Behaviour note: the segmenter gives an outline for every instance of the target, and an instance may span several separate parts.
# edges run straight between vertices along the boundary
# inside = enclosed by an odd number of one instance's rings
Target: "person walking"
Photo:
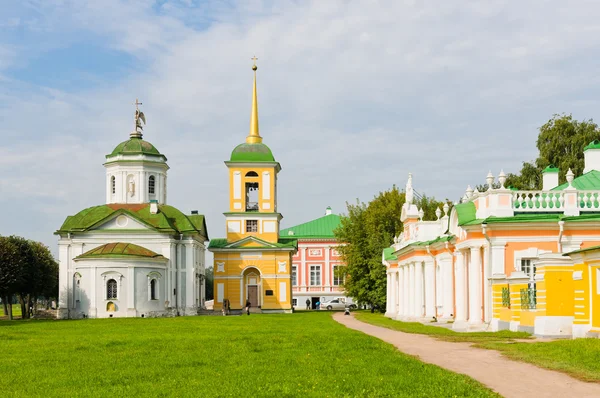
[[[306,303],[306,310],[310,310],[310,299],[307,298]]]
[[[246,305],[246,310],[248,316],[250,313],[251,302],[247,298]]]

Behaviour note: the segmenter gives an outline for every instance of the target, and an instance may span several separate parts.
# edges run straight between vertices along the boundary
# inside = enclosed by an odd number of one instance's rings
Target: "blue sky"
[[[67,215],[104,202],[104,156],[130,134],[134,98],[141,99],[148,121],[144,136],[169,158],[169,203],[185,211],[196,209],[206,214],[211,237],[223,236],[227,196],[227,171],[223,162],[248,133],[252,76],[250,56],[258,56],[258,83],[261,133],[283,168],[278,182],[283,228],[319,217],[327,206],[343,213],[346,201],[366,200],[395,184],[403,187],[410,171],[417,191],[440,198],[459,199],[468,184],[482,184],[487,173],[517,172],[522,161],[535,158],[537,129],[556,113],[571,113],[578,119],[596,118],[598,113],[600,4],[593,2],[530,1],[522,4],[511,1],[254,1],[162,1],[3,0],[0,18],[0,205],[5,209],[0,225],[0,234],[17,234],[42,241],[56,250],[56,237],[52,235]]]

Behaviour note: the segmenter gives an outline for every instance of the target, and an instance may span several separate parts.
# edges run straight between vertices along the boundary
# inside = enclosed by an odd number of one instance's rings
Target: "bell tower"
[[[225,162],[229,170],[230,201],[229,212],[225,212],[228,242],[233,242],[248,236],[254,236],[268,242],[274,243],[278,241],[279,231],[279,224],[282,217],[277,211],[277,175],[281,168],[280,164],[276,161],[269,147],[262,142],[263,140],[259,133],[256,64],[252,67],[254,74],[250,129],[245,141],[234,149],[229,160]]]
[[[234,148],[229,160],[224,162],[229,170],[229,210],[224,213],[226,220],[226,238],[210,240],[209,250],[214,253],[214,288],[215,296],[214,309],[235,312],[249,306],[259,312],[291,312],[293,300],[292,296],[291,263],[292,254],[297,251],[297,241],[292,238],[279,236],[280,224],[282,217],[277,208],[277,179],[281,166],[275,159],[269,147],[265,145],[259,132],[256,65],[256,57],[253,57],[254,63],[252,67],[254,74],[250,128],[248,135],[243,143]]]

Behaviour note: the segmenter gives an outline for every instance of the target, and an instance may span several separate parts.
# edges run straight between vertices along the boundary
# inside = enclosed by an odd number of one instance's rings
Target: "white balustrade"
[[[512,209],[517,213],[521,213],[525,212],[530,213],[565,212],[565,195],[570,194],[576,195],[576,207],[580,212],[591,212],[600,211],[600,191],[581,190],[575,191],[514,191],[512,198]],[[575,208],[574,204],[571,208]]]

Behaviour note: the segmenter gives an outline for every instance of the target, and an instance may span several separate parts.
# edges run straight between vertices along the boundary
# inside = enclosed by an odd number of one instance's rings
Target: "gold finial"
[[[134,130],[130,135],[130,137],[135,138],[142,138],[142,133],[143,129],[142,122],[146,125],[146,121],[145,116],[143,112],[139,110],[139,105],[143,105],[140,103],[137,97],[135,103],[132,104],[136,106],[136,109],[134,119],[134,126],[135,126]]]
[[[254,56],[251,58],[254,62],[252,68],[254,72],[254,79],[253,90],[252,105],[250,127],[250,131],[248,136],[246,139],[246,143],[251,144],[260,143],[262,142],[262,138],[259,133],[258,114],[257,94],[256,79],[256,72],[257,68],[256,63],[257,57]]]

